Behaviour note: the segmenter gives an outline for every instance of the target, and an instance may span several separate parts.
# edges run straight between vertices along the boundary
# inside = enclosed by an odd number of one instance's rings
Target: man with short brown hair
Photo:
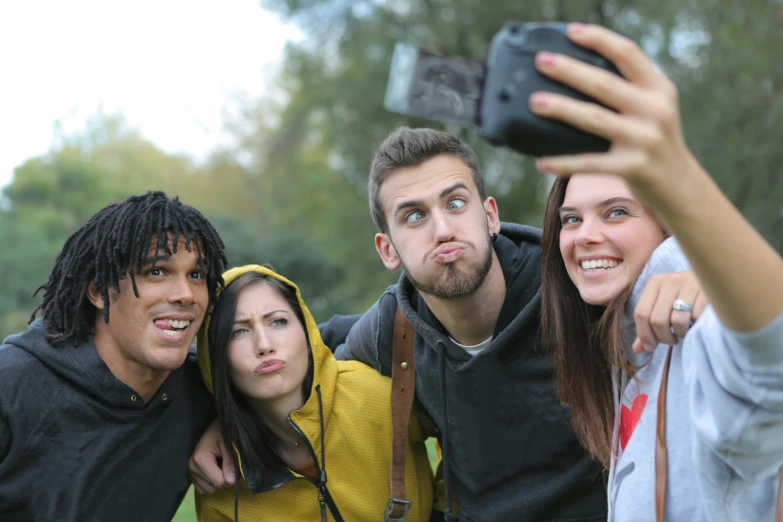
[[[447,504],[447,520],[453,517],[449,500],[452,496],[459,507],[459,520],[470,521],[568,520],[594,521],[607,519],[606,497],[600,467],[580,445],[570,426],[569,412],[556,398],[551,364],[541,345],[540,316],[541,292],[540,230],[520,225],[501,223],[495,199],[487,196],[474,152],[457,138],[442,131],[401,127],[389,135],[375,152],[369,184],[371,214],[379,230],[374,239],[377,252],[388,269],[404,268],[398,284],[389,288],[352,329],[345,344],[336,351],[338,358],[362,360],[386,375],[391,375],[393,321],[398,306],[415,329],[416,395],[440,431]]]

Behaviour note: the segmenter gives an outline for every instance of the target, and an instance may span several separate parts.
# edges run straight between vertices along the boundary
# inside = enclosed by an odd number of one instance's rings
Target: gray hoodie
[[[783,314],[759,331],[748,333],[734,332],[722,326],[712,307],[708,307],[684,339],[673,348],[667,390],[666,438],[668,457],[668,479],[665,520],[677,522],[773,522],[779,468],[783,462]],[[655,477],[654,456],[658,392],[668,346],[660,345],[652,354],[636,355],[629,348],[627,356],[638,364],[647,363],[631,381],[621,376],[625,390],[616,403],[615,452],[611,467],[608,491],[611,522],[642,522],[655,520]],[[636,283],[628,308],[629,339],[633,339],[632,312],[652,275],[689,269],[688,261],[672,237],[656,250]]]
[[[0,347],[0,520],[7,522],[59,521],[154,522],[171,520],[189,486],[188,460],[196,443],[215,415],[211,399],[203,384],[195,362],[191,361],[171,373],[153,399],[147,405],[127,386],[115,378],[96,351],[91,339],[77,346],[70,344],[53,347],[45,340],[43,324],[39,318],[24,332],[8,337]]]

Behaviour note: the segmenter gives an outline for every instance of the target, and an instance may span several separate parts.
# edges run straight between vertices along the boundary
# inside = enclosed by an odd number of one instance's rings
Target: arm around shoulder
[[[346,339],[346,342],[335,350],[335,358],[342,360],[357,360],[369,365],[385,375],[389,375],[390,359],[391,337],[393,326],[393,320],[388,326],[384,320],[389,309],[396,310],[396,299],[392,290],[388,289],[377,302],[355,322]],[[388,334],[388,357],[383,357],[382,353],[387,344],[386,339]]]
[[[327,347],[333,352],[339,347],[345,343],[347,336],[351,329],[361,317],[361,314],[347,316],[341,315],[334,315],[326,322],[318,325],[322,340]]]

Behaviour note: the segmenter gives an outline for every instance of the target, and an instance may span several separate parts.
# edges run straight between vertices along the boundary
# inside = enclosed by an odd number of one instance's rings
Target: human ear
[[[500,232],[500,224],[499,213],[496,200],[492,197],[487,197],[483,203],[486,215],[487,216],[488,230],[489,235],[491,236]]]
[[[375,246],[378,253],[387,269],[395,270],[401,266],[401,261],[388,234],[380,233],[375,234]]]
[[[105,303],[99,287],[94,282],[90,282],[86,291],[86,295],[89,301],[99,310],[103,310],[105,306]]]

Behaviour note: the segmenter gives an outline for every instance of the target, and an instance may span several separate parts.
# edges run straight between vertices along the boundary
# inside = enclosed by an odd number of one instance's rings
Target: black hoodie
[[[569,412],[557,401],[552,364],[542,348],[540,327],[541,275],[540,230],[504,222],[498,240],[493,243],[507,286],[505,300],[500,312],[491,344],[474,357],[450,341],[449,335],[404,274],[354,326],[345,344],[337,349],[336,356],[342,359],[357,359],[373,366],[386,375],[390,375],[392,338],[394,318],[398,306],[415,328],[416,396],[438,428],[443,449],[446,491],[459,505],[459,520],[488,522],[597,521],[606,519],[607,505],[600,465],[581,447],[570,426]]]
[[[43,324],[39,318],[24,332],[8,337],[0,347],[0,518],[3,522],[40,521],[162,522],[171,520],[189,486],[188,461],[194,447],[215,414],[211,398],[203,384],[196,363],[190,360],[169,376],[148,405],[130,388],[115,378],[98,354],[92,341],[75,346],[70,344],[53,347],[45,340]]]

